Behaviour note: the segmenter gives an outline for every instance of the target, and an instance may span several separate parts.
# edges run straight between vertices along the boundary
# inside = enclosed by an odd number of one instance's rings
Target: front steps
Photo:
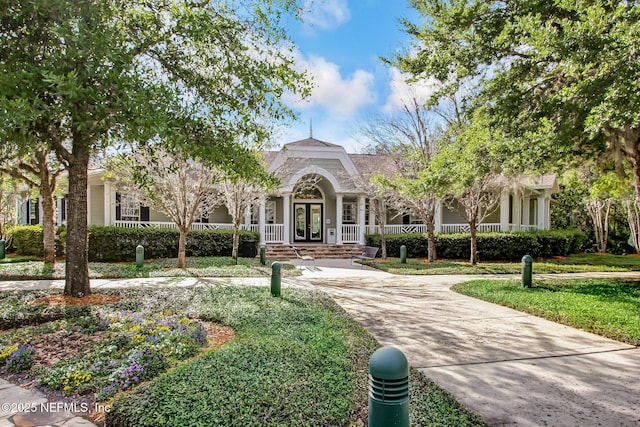
[[[268,244],[266,247],[266,257],[275,258],[295,259],[296,255],[292,247],[296,247],[301,255],[308,255],[318,259],[341,259],[350,258],[354,255],[361,255],[363,246],[358,244],[345,244],[341,245],[327,244],[299,243],[290,245],[278,244]]]

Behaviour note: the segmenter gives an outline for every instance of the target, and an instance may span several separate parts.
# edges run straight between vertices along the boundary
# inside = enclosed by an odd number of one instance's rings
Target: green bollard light
[[[407,253],[407,249],[405,245],[401,245],[400,250],[400,261],[402,264],[406,264]]]
[[[409,427],[409,364],[404,354],[396,348],[387,346],[376,350],[371,357],[369,363],[369,427],[387,427],[391,426],[404,427]]]
[[[522,283],[523,287],[528,288],[532,287],[532,268],[533,258],[529,255],[525,255],[522,259]]]
[[[273,262],[271,266],[272,267],[271,284],[271,295],[277,297],[281,297],[281,263],[277,262]]]
[[[5,243],[6,243],[4,239],[0,239],[0,259],[4,259],[5,257]]]
[[[261,265],[266,265],[266,248],[263,244],[260,248],[260,261]]]
[[[144,248],[141,244],[136,247],[136,266],[137,268],[141,268],[143,266],[144,262]]]

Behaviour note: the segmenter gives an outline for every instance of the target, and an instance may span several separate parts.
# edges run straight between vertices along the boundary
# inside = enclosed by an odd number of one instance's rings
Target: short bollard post
[[[266,265],[266,248],[263,244],[260,248],[260,261],[261,265]]]
[[[407,253],[407,249],[405,245],[401,245],[400,250],[400,261],[402,264],[406,264]]]
[[[271,295],[276,297],[280,297],[281,293],[281,264],[278,262],[273,262],[271,266],[272,267],[271,284]]]
[[[4,259],[5,257],[5,241],[4,239],[0,239],[0,259]]]
[[[530,255],[525,255],[522,259],[522,283],[523,287],[528,288],[532,287],[532,266],[533,260]]]
[[[141,244],[136,247],[136,267],[140,269],[143,265],[144,261],[144,248]]]
[[[409,427],[409,364],[403,353],[396,348],[387,346],[376,350],[370,358],[369,367],[369,427],[387,427],[392,426]]]

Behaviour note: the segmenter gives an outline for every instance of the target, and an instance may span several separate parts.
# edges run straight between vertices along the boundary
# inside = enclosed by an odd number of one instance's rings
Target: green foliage
[[[366,339],[366,352],[356,353],[354,345],[362,345],[361,329],[327,298],[321,294],[292,290],[283,298],[273,298],[261,288],[243,287],[239,288],[219,287],[201,290],[198,310],[202,318],[230,325],[240,333],[233,342],[216,351],[183,365],[133,393],[115,400],[106,422],[111,426],[186,425],[196,426],[273,425],[308,425],[310,420],[317,426],[347,425],[356,412],[358,403],[366,391],[355,388],[359,377],[365,379],[364,363],[375,347],[373,341]]]
[[[640,285],[636,282],[628,282],[621,280],[593,279],[580,279],[578,280],[561,280],[535,281],[533,288],[523,288],[521,282],[511,281],[473,281],[455,285],[453,289],[464,294],[500,304],[557,322],[578,328],[633,345],[640,345]]]
[[[179,231],[171,229],[147,228],[135,228],[93,226],[89,228],[89,261],[108,262],[134,261],[136,246],[143,245],[145,252],[145,258],[176,258],[178,253]],[[233,230],[193,230],[188,234],[186,252],[188,256],[200,257],[205,256],[227,256],[231,255],[233,240]],[[240,242],[258,240],[258,233],[244,230],[240,232]]]
[[[460,104],[466,109],[484,109],[493,126],[504,130],[507,137],[503,146],[506,161],[513,161],[516,167],[540,168],[548,161],[563,164],[585,157],[596,157],[605,153],[606,145],[631,159],[637,158],[640,117],[640,91],[636,90],[640,77],[640,67],[634,62],[628,62],[640,42],[640,5],[636,2],[621,1],[603,2],[514,2],[467,0],[440,1],[430,0],[410,3],[422,15],[419,23],[405,22],[405,29],[418,49],[407,49],[388,61],[421,80],[433,76],[442,83],[432,100],[435,105],[442,96],[461,92],[474,101]],[[640,165],[636,164],[634,173],[638,176]]]
[[[34,225],[32,226],[17,226],[12,229],[13,239],[13,244],[16,248],[16,253],[19,255],[31,255],[42,256],[43,252],[43,229],[41,225]]]
[[[481,261],[513,261],[520,260],[524,255],[528,254],[536,258],[548,258],[556,256],[562,256],[578,252],[586,241],[586,235],[579,230],[552,230],[548,231],[525,233],[478,233],[478,253]],[[387,252],[391,255],[399,255],[400,246],[406,245],[408,258],[426,257],[427,239],[425,234],[417,233],[386,235]],[[439,258],[446,259],[469,259],[469,233],[461,234],[436,234],[436,247]],[[380,247],[380,235],[366,235],[367,245]]]

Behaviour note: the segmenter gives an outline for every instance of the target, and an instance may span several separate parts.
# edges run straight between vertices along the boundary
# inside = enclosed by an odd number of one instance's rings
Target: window
[[[265,207],[265,223],[268,224],[275,224],[276,222],[276,205],[275,201],[267,201]]]
[[[120,204],[121,220],[126,221],[140,221],[140,205],[137,199],[130,195],[126,195],[122,194],[120,200]]]
[[[354,224],[356,221],[356,203],[354,202],[346,202],[344,203],[343,204],[343,211],[342,222],[345,224]]]
[[[39,207],[38,198],[35,198],[30,200],[29,207],[29,216],[30,222],[33,224],[35,220],[37,223],[38,215],[38,209]]]

